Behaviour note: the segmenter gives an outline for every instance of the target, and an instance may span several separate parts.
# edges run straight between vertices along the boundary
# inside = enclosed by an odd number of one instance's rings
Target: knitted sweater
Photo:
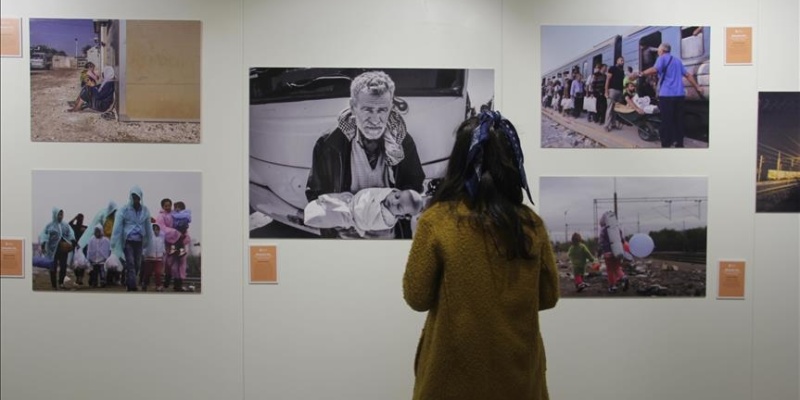
[[[467,215],[468,208],[463,204],[438,203],[422,214],[416,229],[403,281],[405,301],[416,311],[429,311],[418,347],[415,363],[416,380],[413,399],[418,400],[548,399],[545,375],[545,354],[539,327],[538,312],[555,306],[558,299],[558,276],[553,252],[542,220],[534,214],[536,229],[532,232],[535,257],[531,260],[521,259],[509,261],[497,251],[491,240],[465,221],[459,222],[458,215]]]

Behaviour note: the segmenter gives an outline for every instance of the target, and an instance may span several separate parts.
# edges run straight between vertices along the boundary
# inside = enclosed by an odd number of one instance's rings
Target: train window
[[[704,53],[703,26],[690,26],[681,28],[681,59],[689,59],[702,56]]]
[[[595,67],[602,64],[602,54],[597,54],[597,55],[593,57],[593,59],[592,63],[593,63],[592,67],[594,70],[594,66]]]
[[[657,31],[641,38],[639,42],[640,70],[642,71],[655,65],[658,55],[657,50],[662,41],[661,32]]]
[[[581,73],[583,77],[586,77],[589,72],[590,74],[590,70],[588,68],[588,62],[584,60]]]

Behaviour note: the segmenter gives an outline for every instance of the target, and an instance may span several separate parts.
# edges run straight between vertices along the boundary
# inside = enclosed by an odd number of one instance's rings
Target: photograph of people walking
[[[200,143],[201,53],[202,25],[200,21],[85,19],[46,19],[32,18],[30,24],[31,140],[35,142],[119,142]]]
[[[442,178],[454,140],[455,129],[467,118],[493,106],[494,75],[492,70],[440,69],[332,68],[250,68],[250,177],[250,238],[300,238],[399,239],[412,237],[417,218]]]
[[[710,27],[700,26],[542,26],[541,31],[541,74],[542,148],[709,148],[710,52]]]
[[[197,172],[77,171],[38,170],[33,172],[33,260],[32,287],[36,291],[103,292],[201,292],[201,249],[202,227],[201,174]]]
[[[543,177],[540,181],[540,214],[546,223],[556,256],[560,278],[560,292],[563,297],[704,297],[706,293],[707,262],[706,257],[708,212],[707,177]]]

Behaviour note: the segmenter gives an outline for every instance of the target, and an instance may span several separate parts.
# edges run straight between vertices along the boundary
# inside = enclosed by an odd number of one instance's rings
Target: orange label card
[[[719,261],[719,279],[718,298],[723,299],[744,299],[745,290],[745,261]]]
[[[277,268],[277,249],[273,244],[268,246],[250,246],[250,283],[278,283]]]
[[[0,18],[0,55],[3,57],[22,57],[21,30],[21,19],[17,18]]]
[[[748,65],[752,64],[753,46],[752,27],[726,27],[725,58],[725,63],[732,65],[740,64],[741,65]]]
[[[24,239],[10,239],[2,238],[0,241],[0,276],[5,277],[24,277]]]

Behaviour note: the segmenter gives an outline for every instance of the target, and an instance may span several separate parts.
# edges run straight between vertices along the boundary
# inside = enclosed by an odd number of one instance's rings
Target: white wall
[[[26,270],[27,279],[3,279],[0,283],[0,345],[3,355],[0,364],[0,397],[5,400],[62,398],[67,399],[226,399],[243,397],[242,338],[242,256],[241,250],[242,211],[238,202],[245,179],[238,161],[243,155],[242,88],[236,79],[218,79],[241,71],[241,7],[239,3],[185,0],[122,2],[72,1],[40,1],[2,1],[2,15],[25,17],[23,50],[29,47],[27,17],[58,18],[194,19],[203,21],[203,96],[202,145],[78,144],[31,143],[30,138],[30,100],[28,59],[2,59],[2,93],[0,117],[1,232],[2,236],[22,236],[31,241],[31,169],[93,169],[200,170],[203,175],[204,240],[218,245],[204,247],[203,294],[192,296],[117,295],[31,292],[30,267]]]
[[[541,317],[553,399],[798,399],[798,315],[800,215],[754,215],[757,90],[799,90],[798,56],[800,16],[796,0],[672,1],[673,11],[658,14],[624,1],[427,0],[281,1],[229,1],[149,0],[128,4],[36,0],[2,2],[2,16],[197,19],[203,20],[203,136],[201,145],[112,145],[31,143],[29,139],[29,95],[27,59],[2,59],[0,234],[31,238],[30,170],[41,168],[94,169],[186,169],[203,171],[205,241],[217,244],[204,246],[204,293],[198,296],[120,296],[32,293],[29,280],[0,280],[0,347],[0,396],[4,399],[72,398],[325,399],[409,399],[415,346],[424,316],[404,306],[400,285],[409,242],[253,241],[277,244],[281,283],[275,287],[246,285],[247,122],[246,68],[253,66],[350,66],[495,68],[498,107],[521,129],[534,190],[541,175],[709,175],[709,249],[708,298],[700,299],[636,300],[565,300]],[[700,24],[712,26],[713,92],[710,149],[684,152],[539,150],[539,26],[543,24],[621,25]],[[748,262],[746,301],[716,301],[714,268],[719,259],[743,259]],[[756,41],[754,66],[726,67],[722,63],[724,26],[754,26]],[[158,166],[139,166],[144,153],[160,158]]]

